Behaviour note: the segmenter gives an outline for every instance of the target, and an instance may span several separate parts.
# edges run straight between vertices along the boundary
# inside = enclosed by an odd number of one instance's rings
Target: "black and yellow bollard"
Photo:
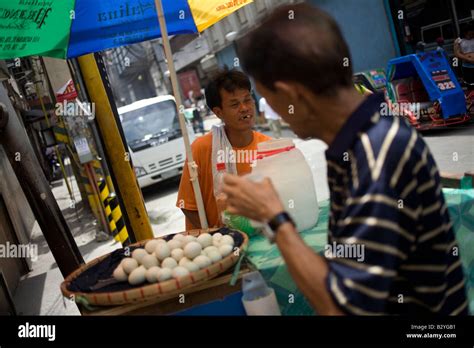
[[[108,198],[110,193],[107,185],[104,179],[99,179],[98,184],[100,195],[100,199],[103,205],[106,216],[107,221],[111,232],[113,237],[117,236],[118,232],[117,231],[115,222],[112,215],[112,210],[110,206]]]
[[[117,197],[114,193],[110,193],[108,197],[108,206],[111,211],[113,219],[116,228],[114,238],[125,246],[130,244],[130,240],[122,213],[120,207]]]

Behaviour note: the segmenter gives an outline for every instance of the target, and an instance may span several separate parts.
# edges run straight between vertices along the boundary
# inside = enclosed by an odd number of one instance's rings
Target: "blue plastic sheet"
[[[77,0],[74,13],[69,14],[75,18],[72,22],[68,53],[67,58],[76,57],[87,53],[149,40],[155,38],[161,37],[161,32],[158,21],[154,0]],[[188,4],[187,0],[164,0],[163,7],[169,35],[188,33],[197,33],[197,29]]]

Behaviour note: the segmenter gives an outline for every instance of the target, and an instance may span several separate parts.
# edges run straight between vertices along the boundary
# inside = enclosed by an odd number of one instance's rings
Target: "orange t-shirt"
[[[198,167],[198,178],[205,208],[209,227],[219,226],[220,222],[216,201],[214,196],[212,166],[212,132],[209,133],[195,140],[192,145],[192,151],[194,160]],[[197,206],[193,189],[190,179],[189,172],[186,161],[181,179],[176,206],[182,209],[197,211]],[[233,150],[236,152],[235,157],[239,159],[248,159],[250,154],[257,150],[257,144],[272,139],[270,137],[258,132],[253,131],[253,141],[247,146],[239,148],[233,146]],[[238,160],[236,166],[238,175],[243,175],[251,172],[250,162],[244,163],[240,160]],[[186,231],[195,228],[186,217]]]

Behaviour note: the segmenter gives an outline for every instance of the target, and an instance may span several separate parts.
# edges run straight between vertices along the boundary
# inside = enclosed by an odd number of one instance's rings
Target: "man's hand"
[[[283,205],[280,200],[276,191],[269,178],[265,178],[262,182],[257,183],[235,175],[225,174],[223,182],[222,191],[227,197],[227,211],[233,214],[244,216],[253,220],[261,222],[265,222],[269,220],[279,213],[285,210]]]

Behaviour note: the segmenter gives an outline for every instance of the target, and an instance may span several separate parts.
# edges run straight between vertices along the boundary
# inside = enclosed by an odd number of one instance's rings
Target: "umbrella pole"
[[[175,98],[178,111],[178,117],[185,145],[186,150],[188,167],[197,205],[200,220],[201,228],[208,228],[208,225],[198,178],[197,166],[194,161],[190,143],[182,106],[182,102],[172,54],[170,46],[168,34],[161,0],[155,0],[155,4],[157,11],[159,24],[161,31],[164,50],[170,74],[173,92]]]

